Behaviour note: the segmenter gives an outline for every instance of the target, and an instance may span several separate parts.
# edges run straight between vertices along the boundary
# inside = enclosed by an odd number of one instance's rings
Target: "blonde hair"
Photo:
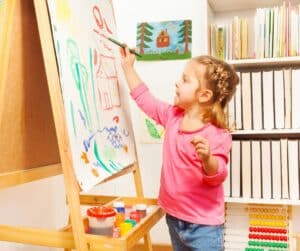
[[[192,60],[200,64],[205,66],[206,70],[204,76],[205,81],[204,85],[213,92],[212,100],[212,106],[208,107],[205,111],[203,115],[203,122],[209,122],[221,128],[229,129],[227,112],[225,108],[235,93],[237,84],[239,83],[239,78],[235,71],[233,67],[227,63],[223,61],[210,56],[201,56],[192,58]]]

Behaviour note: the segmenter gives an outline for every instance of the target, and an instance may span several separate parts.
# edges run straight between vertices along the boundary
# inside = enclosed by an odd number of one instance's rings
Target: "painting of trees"
[[[179,25],[180,29],[178,32],[178,35],[181,40],[178,43],[184,44],[184,51],[186,54],[189,50],[189,48],[188,46],[191,41],[192,29],[191,20],[185,20]]]
[[[146,42],[150,42],[154,41],[152,39],[153,32],[152,34],[153,27],[147,23],[146,22],[138,24],[137,31],[137,41],[139,41],[139,43],[137,45],[138,49],[139,47],[140,54],[144,54],[144,48],[150,48],[150,46],[146,44],[148,43]]]

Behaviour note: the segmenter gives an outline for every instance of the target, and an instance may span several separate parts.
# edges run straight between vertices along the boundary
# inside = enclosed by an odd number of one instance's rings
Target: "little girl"
[[[224,221],[224,193],[222,184],[228,174],[226,166],[231,145],[232,139],[227,127],[227,120],[225,108],[235,92],[239,79],[232,67],[226,63],[209,56],[201,56],[193,58],[187,62],[181,77],[176,83],[176,92],[173,106],[154,98],[133,67],[135,56],[129,52],[129,48],[121,49],[122,65],[133,98],[137,104],[147,115],[166,128],[163,146],[163,158],[160,189],[158,203],[166,211],[166,219],[174,251],[220,251],[224,249],[223,237],[224,233],[223,225]]]

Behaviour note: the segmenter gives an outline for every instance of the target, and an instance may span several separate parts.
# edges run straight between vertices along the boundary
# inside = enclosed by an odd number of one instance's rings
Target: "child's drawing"
[[[191,57],[192,33],[192,24],[191,20],[175,20],[177,21],[153,22],[148,22],[138,23],[137,28],[137,50],[143,56],[136,59],[138,60],[146,60],[144,61],[159,60],[186,59]]]
[[[88,190],[106,178],[120,171],[135,162],[135,152],[133,135],[128,112],[129,108],[127,90],[120,62],[119,48],[111,43],[106,37],[116,37],[115,30],[116,30],[113,10],[111,1],[101,0],[79,1],[74,2],[63,0],[47,0],[53,31],[57,60],[59,67],[61,86],[64,104],[73,165],[79,184],[84,191]]]
[[[141,143],[162,143],[165,131],[165,130],[162,126],[158,124],[150,118],[145,115],[145,114],[141,112],[141,117],[140,115],[141,121],[141,126],[140,124],[141,132]]]

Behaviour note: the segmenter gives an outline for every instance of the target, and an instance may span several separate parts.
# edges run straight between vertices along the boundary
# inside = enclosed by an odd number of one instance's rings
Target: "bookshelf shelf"
[[[231,60],[227,61],[228,63],[232,65],[238,70],[253,68],[255,68],[259,69],[259,67],[274,67],[295,66],[300,66],[300,57],[298,56],[296,57],[290,57],[274,58],[254,59],[247,59]]]
[[[263,129],[261,130],[239,130],[232,133],[233,140],[234,139],[280,139],[284,138],[291,139],[299,139],[300,137],[300,129],[279,129],[267,130]]]
[[[282,0],[231,0],[222,0],[224,1],[216,0],[208,0],[210,7],[216,12],[217,12],[238,11],[252,9],[260,8],[265,7],[269,7],[283,3],[282,2]]]
[[[300,205],[300,201],[298,200],[279,199],[263,199],[245,198],[241,198],[225,197],[225,202],[228,203],[233,203],[252,204],[266,204],[277,205],[275,204],[282,205],[291,205],[298,206]]]

